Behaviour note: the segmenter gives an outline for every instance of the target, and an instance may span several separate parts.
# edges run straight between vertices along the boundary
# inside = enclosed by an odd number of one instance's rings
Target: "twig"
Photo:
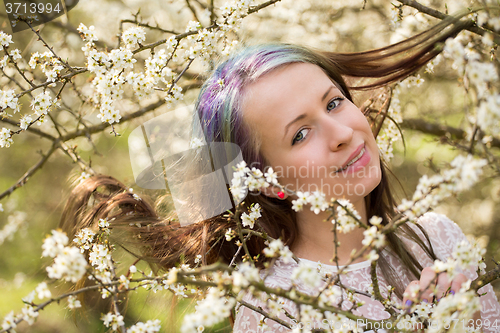
[[[57,138],[45,155],[43,155],[41,159],[24,174],[17,182],[4,192],[0,194],[0,200],[9,195],[15,190],[23,186],[32,175],[42,167],[49,158],[55,151],[60,141]]]
[[[192,13],[196,21],[200,22],[201,23],[196,13],[196,11],[194,7],[192,7],[189,1],[190,0],[185,0],[188,7]]]
[[[17,64],[13,58],[8,51],[8,48],[4,46],[2,46],[4,51],[16,69],[23,78],[30,86],[34,87],[34,84],[29,80],[28,80],[24,74],[17,65]]]
[[[404,119],[400,127],[405,128],[419,131],[423,133],[430,134],[437,136],[446,136],[457,139],[466,139],[467,135],[466,131],[461,129],[437,123],[433,123],[426,121],[422,119],[414,118],[410,118],[408,119]],[[491,145],[493,147],[500,148],[500,140],[497,138],[493,138]],[[483,131],[479,130],[479,133],[476,135],[479,141],[485,135]]]
[[[54,51],[45,41],[42,37],[39,32],[39,30],[35,30],[32,26],[28,21],[25,21],[25,22],[30,28],[38,37],[39,40],[43,43],[45,47],[49,49],[52,54],[57,58],[59,62],[63,64],[69,71],[74,72],[74,69],[67,63],[58,56]]]
[[[490,283],[495,280],[500,278],[500,264],[497,263],[497,266],[493,269],[475,279],[471,284],[471,289],[476,290],[476,291],[482,287]]]
[[[59,78],[61,82],[65,80],[69,80],[70,79],[74,76],[88,71],[87,68],[76,68],[75,71],[62,76]],[[45,87],[55,82],[47,82],[37,85],[35,85],[30,82],[32,88],[23,91],[17,95],[15,96],[18,98],[32,91],[42,87]]]
[[[174,31],[161,28],[157,25],[158,26],[152,26],[148,24],[139,22],[136,20],[128,19],[124,19],[120,21],[122,22],[120,23],[132,23],[137,25],[138,26],[144,27],[153,30],[157,30],[161,32],[166,33],[177,35],[181,34],[179,33]]]
[[[270,319],[284,326],[289,329],[292,329],[291,325],[283,320],[276,317],[270,315],[260,307],[258,307],[254,306],[247,302],[243,300],[238,301],[241,305],[246,307],[264,316],[264,319]]]
[[[262,9],[278,2],[282,0],[270,0],[268,1],[263,3],[259,5],[251,7],[250,8],[248,12],[248,14],[251,14],[256,12]]]
[[[215,23],[216,17],[215,13],[214,0],[210,0],[210,20],[211,24]]]
[[[48,139],[52,141],[55,141],[57,138],[53,136],[52,135],[42,131],[42,130],[29,126],[26,131],[30,132],[44,138]],[[6,123],[19,127],[19,123],[8,118],[4,118],[3,120],[0,116],[0,121]]]
[[[387,304],[386,300],[382,295],[380,291],[380,289],[378,281],[378,277],[376,271],[377,264],[377,260],[373,261],[372,260],[370,273],[371,275],[372,285],[375,297],[384,307],[392,316],[397,316],[396,312],[392,307]]]
[[[163,39],[156,42],[150,44],[144,45],[133,51],[131,53],[136,54],[140,52],[145,50],[154,48],[160,45],[165,43],[168,39]],[[198,33],[200,29],[190,31],[176,35],[175,34],[175,39],[178,41],[182,39],[191,35],[194,35]],[[218,27],[218,25],[217,24],[213,24],[205,29],[210,30]]]

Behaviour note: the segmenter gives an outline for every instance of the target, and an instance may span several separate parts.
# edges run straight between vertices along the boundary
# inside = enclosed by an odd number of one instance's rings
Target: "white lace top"
[[[419,223],[426,231],[430,239],[436,256],[443,261],[450,257],[456,243],[467,239],[458,226],[444,215],[433,213],[428,213],[419,218]],[[279,332],[291,332],[286,327],[270,319],[265,320],[266,326],[258,325],[264,316],[244,306],[240,306],[235,317],[234,333]],[[346,286],[357,290],[367,292],[371,284],[370,269],[370,262],[366,261],[351,265],[341,277],[341,282]],[[486,332],[500,332],[500,306],[491,284],[479,289],[479,293],[487,293],[480,297],[482,308],[481,314],[483,322],[487,319],[492,323],[496,321],[498,328],[482,329]],[[291,272],[298,264],[294,261],[288,263],[278,260],[271,270],[265,280],[265,285],[269,287],[287,289],[291,287]],[[355,299],[366,303],[353,313],[370,319],[379,320],[388,318],[389,314],[384,309],[383,305],[379,302],[363,295],[356,294]],[[412,252],[423,267],[431,266],[433,262],[417,244],[407,241]],[[265,303],[255,298],[248,292],[243,296],[243,300],[254,306],[267,310]],[[294,302],[285,299],[283,308],[294,317],[298,319],[298,312]],[[397,272],[401,272],[402,268],[399,262],[389,256],[384,255],[390,265]],[[383,296],[387,298],[387,283],[378,271],[380,289]],[[320,274],[337,271],[336,266],[321,264]],[[472,267],[464,273],[471,281],[477,277],[476,271],[477,267]],[[297,290],[312,295],[318,291],[299,284]],[[294,324],[283,312],[277,316],[288,323]],[[318,268],[318,263],[305,259],[300,259],[305,263]],[[408,285],[411,281],[405,276],[401,276],[404,285]],[[345,310],[352,304],[346,300],[342,305]],[[414,228],[418,235],[423,236],[418,228]],[[394,296],[394,300],[400,304],[400,300]],[[264,272],[261,272],[261,278],[264,278]]]

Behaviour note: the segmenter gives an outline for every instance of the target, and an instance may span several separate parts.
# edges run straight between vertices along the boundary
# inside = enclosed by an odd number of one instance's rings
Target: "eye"
[[[310,129],[302,129],[295,135],[292,141],[292,145],[305,139],[305,138],[307,134]],[[304,133],[305,131],[305,135]]]
[[[329,103],[327,105],[327,110],[330,111],[334,109],[340,105],[341,101],[345,100],[344,99],[343,97],[336,97],[329,101]]]

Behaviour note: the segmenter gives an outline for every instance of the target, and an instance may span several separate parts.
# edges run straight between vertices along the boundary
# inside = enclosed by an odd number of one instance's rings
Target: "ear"
[[[288,196],[286,192],[281,190],[279,187],[271,185],[272,186],[266,187],[264,187],[260,188],[261,193],[266,196],[268,197],[275,198],[282,200],[286,199]]]

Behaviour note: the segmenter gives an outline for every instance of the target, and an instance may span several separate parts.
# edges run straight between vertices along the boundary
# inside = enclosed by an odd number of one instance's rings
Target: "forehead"
[[[275,126],[275,131],[282,133],[284,128],[289,121],[305,111],[309,105],[314,101],[320,101],[327,89],[334,85],[334,91],[338,91],[332,81],[323,71],[319,66],[308,63],[294,63],[285,65],[266,74],[249,85],[245,89],[245,94],[242,107],[244,121],[260,136],[264,135],[263,131],[268,131],[271,126]]]

